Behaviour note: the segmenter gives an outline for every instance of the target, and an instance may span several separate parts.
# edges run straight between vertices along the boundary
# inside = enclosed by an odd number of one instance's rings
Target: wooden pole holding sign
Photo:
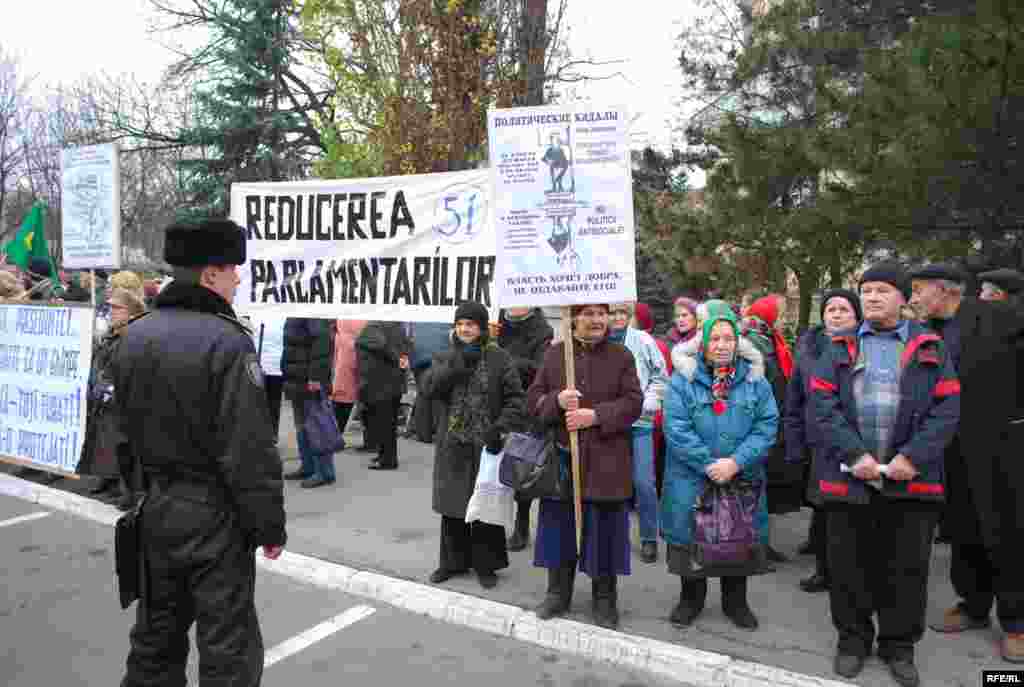
[[[582,536],[583,526],[582,503],[582,491],[578,431],[569,431],[572,478],[573,482],[575,523],[576,533],[576,550],[578,556],[582,555]],[[566,389],[575,390],[575,368],[574,345],[571,327],[571,307],[564,307],[562,313],[561,330],[564,347],[564,359],[566,378]]]

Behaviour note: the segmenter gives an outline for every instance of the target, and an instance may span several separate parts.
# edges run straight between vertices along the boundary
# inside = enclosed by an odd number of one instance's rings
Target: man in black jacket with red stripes
[[[877,639],[877,652],[901,687],[917,687],[921,680],[914,662],[914,647],[924,633],[930,553],[940,505],[944,498],[943,453],[957,430],[960,386],[941,338],[917,323],[901,319],[901,312],[909,293],[909,283],[901,266],[884,262],[865,271],[859,288],[865,321],[854,334],[836,336],[815,369],[811,384],[815,420],[821,428],[825,449],[814,473],[828,513],[828,555],[834,579],[830,590],[831,612],[839,637],[835,671],[845,679],[859,674]],[[873,616],[878,615],[877,632]]]

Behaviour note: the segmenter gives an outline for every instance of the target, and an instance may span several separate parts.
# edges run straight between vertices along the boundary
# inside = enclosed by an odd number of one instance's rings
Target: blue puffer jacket
[[[751,372],[751,363],[742,358],[738,361],[735,379],[724,414],[713,413],[712,378],[707,366],[688,356],[682,367],[677,367],[664,402],[665,435],[668,446],[662,500],[662,537],[671,545],[685,545],[692,542],[694,504],[708,482],[704,470],[717,459],[732,456],[742,469],[738,476],[764,484],[766,480],[766,463],[769,452],[776,442],[779,423],[779,414],[771,386],[763,375]],[[754,520],[761,543],[768,544],[768,520],[766,492],[762,491],[761,500]]]
[[[889,497],[941,502],[945,498],[943,457],[945,449],[957,432],[960,412],[960,386],[940,336],[911,321],[908,341],[901,357],[900,392],[901,402],[892,435],[893,455],[874,458],[885,464],[898,452],[908,457],[920,474],[910,482],[882,479],[883,493]],[[842,462],[851,467],[868,451],[859,433],[858,416],[853,387],[856,376],[861,373],[860,340],[856,334],[836,335],[817,365],[810,383],[815,421],[820,427],[823,444],[822,459],[814,462],[814,476],[824,500],[863,504],[869,502],[871,486],[841,469]]]

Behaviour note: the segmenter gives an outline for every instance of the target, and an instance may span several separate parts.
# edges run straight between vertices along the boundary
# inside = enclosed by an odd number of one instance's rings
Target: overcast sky
[[[624,60],[623,64],[594,71],[598,74],[620,71],[625,76],[579,86],[576,95],[605,105],[624,104],[637,119],[633,127],[633,145],[653,144],[665,148],[676,140],[672,124],[678,125],[680,115],[674,104],[680,93],[680,79],[675,64],[675,38],[691,9],[692,1],[636,0],[628,5],[594,0],[569,0],[569,38],[574,57],[598,60]],[[152,14],[148,0],[101,0],[92,3],[79,0],[6,1],[0,26],[0,46],[20,56],[23,72],[36,76],[38,85],[73,81],[84,75],[105,72],[111,74],[132,73],[142,81],[154,82],[175,56],[146,31]]]

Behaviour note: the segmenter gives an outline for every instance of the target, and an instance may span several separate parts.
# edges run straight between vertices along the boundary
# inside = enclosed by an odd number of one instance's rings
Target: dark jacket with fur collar
[[[155,299],[155,310],[124,327],[112,366],[117,411],[133,455],[140,458],[144,471],[168,483],[208,487],[207,507],[192,508],[190,518],[162,525],[181,533],[172,536],[211,536],[205,528],[224,527],[209,512],[227,512],[252,547],[286,543],[281,461],[275,443],[263,379],[252,337],[225,300],[202,286],[173,282]]]

